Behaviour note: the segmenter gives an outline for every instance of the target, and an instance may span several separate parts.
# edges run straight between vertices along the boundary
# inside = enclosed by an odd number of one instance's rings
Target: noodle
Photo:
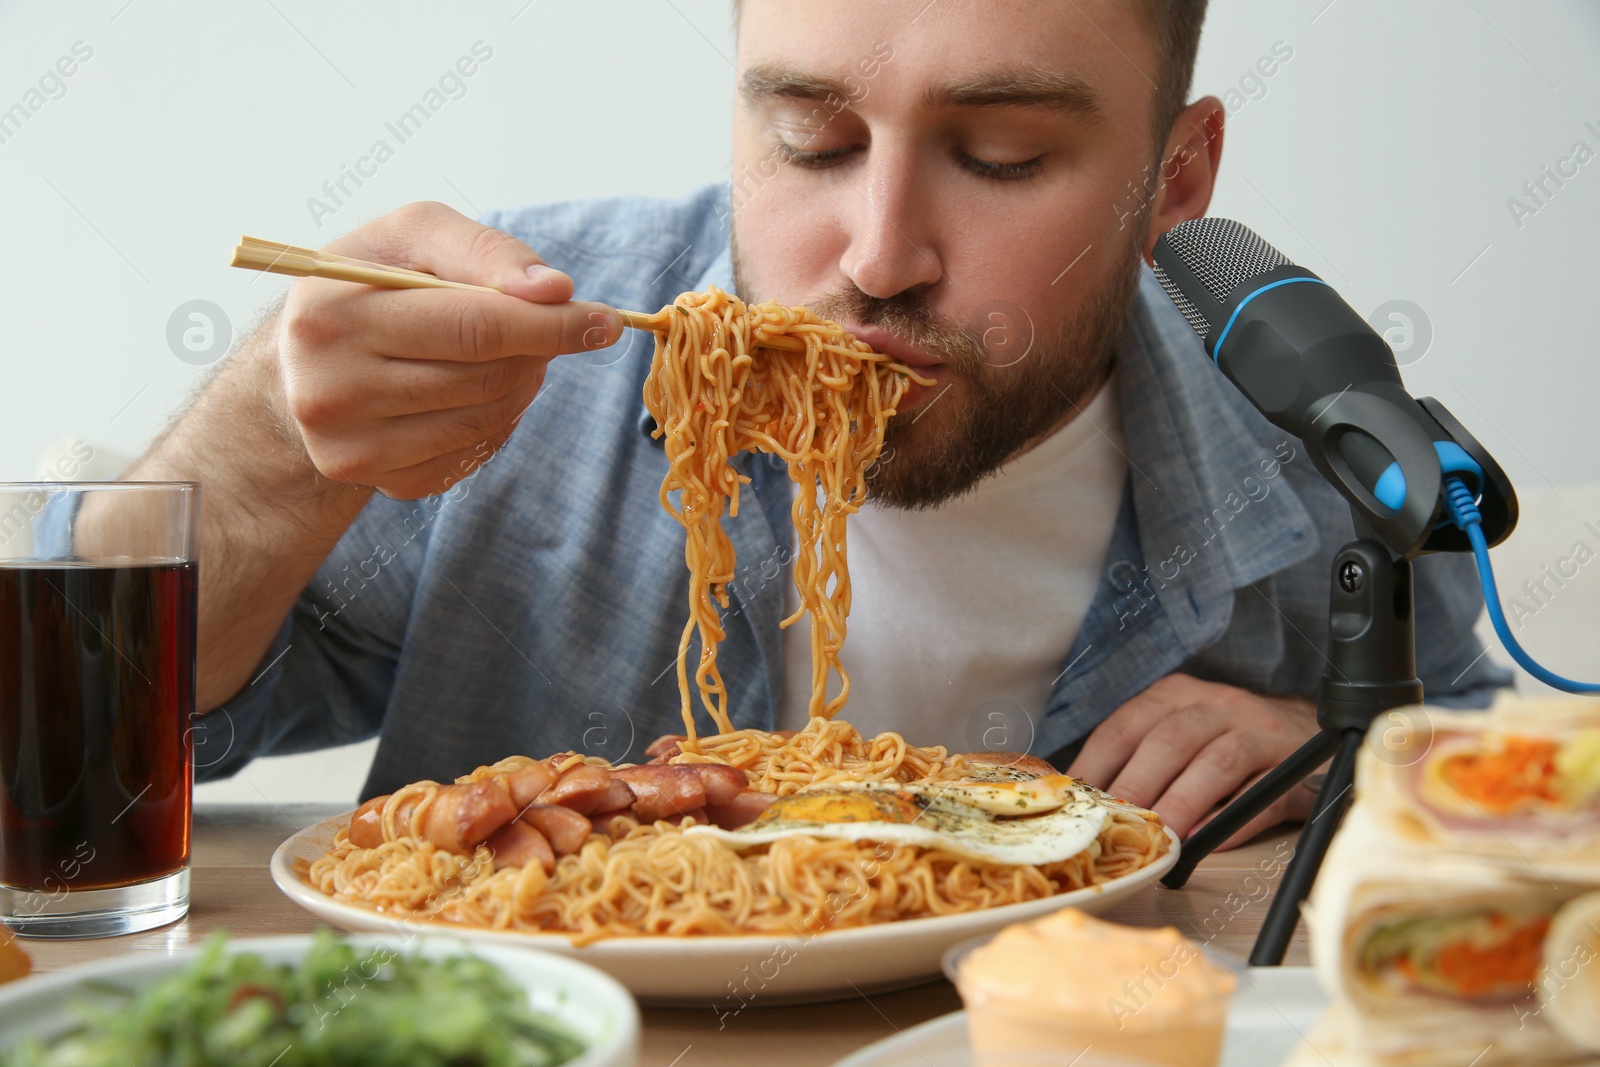
[[[685,752],[671,762],[719,762],[748,772],[752,789],[785,797],[808,785],[840,781],[892,781],[951,780],[962,775],[960,757],[949,757],[944,747],[920,748],[907,744],[899,734],[885,733],[867,741],[848,723],[813,717],[807,729],[790,738],[758,730],[742,730],[702,739],[695,751]]]
[[[698,631],[702,651],[693,676],[703,704],[721,735],[733,731],[715,651],[724,634],[716,606],[728,607],[726,584],[734,578],[734,549],[722,525],[722,514],[738,515],[740,486],[751,480],[731,465],[731,457],[742,451],[767,452],[783,459],[797,488],[791,514],[798,541],[793,569],[802,607],[780,625],[788,627],[805,612],[811,620],[812,688],[808,714],[832,718],[848,699],[850,679],[839,662],[851,600],[845,521],[866,499],[866,472],[882,450],[885,426],[910,384],[909,371],[806,309],[768,303],[750,306],[714,286],[705,293],[687,292],[654,317],[659,333],[643,398],[663,437],[670,466],[661,488],[661,503],[686,527],[690,614],[680,640],[677,670],[683,720],[690,749],[697,743],[687,666],[690,637]],[[754,348],[781,336],[804,340],[805,352]],[[832,674],[840,677],[840,694],[828,701],[826,692]]]
[[[885,425],[905,393],[910,373],[805,309],[745,304],[715,288],[683,296],[655,316],[659,336],[644,394],[670,461],[660,500],[685,528],[691,614],[680,639],[677,669],[685,736],[669,764],[725,764],[745,772],[749,790],[781,797],[825,783],[958,783],[974,773],[964,758],[941,747],[917,748],[893,732],[868,738],[834,716],[848,699],[850,681],[839,660],[851,598],[844,522],[866,499],[866,471],[882,450]],[[1168,851],[1169,839],[1155,814],[1106,798],[1107,818],[1097,838],[1075,856],[1039,866],[978,861],[935,848],[795,834],[746,853],[667,821],[644,825],[622,816],[555,861],[551,874],[539,861],[498,867],[487,843],[467,856],[436,847],[423,832],[443,785],[421,781],[399,789],[380,805],[381,844],[363,849],[339,829],[331,849],[308,866],[305,881],[328,896],[402,918],[427,918],[491,929],[564,932],[579,944],[622,935],[813,934],[823,930],[958,913],[1032,900],[1095,885],[1151,864]],[[798,544],[793,572],[802,605],[783,625],[811,616],[812,684],[807,728],[792,734],[733,728],[715,656],[736,559],[721,516],[738,514],[740,486],[750,480],[730,463],[740,451],[765,451],[784,460],[797,487],[792,514]],[[697,632],[702,649],[693,679],[717,732],[703,739],[696,733],[687,666],[689,644]],[[538,761],[515,755],[457,780],[468,784],[509,777]],[[606,761],[569,753],[546,761],[554,772]],[[780,337],[804,339],[805,352],[753,349]],[[825,693],[835,673],[841,690],[831,701]]]
[[[440,850],[419,836],[402,836],[371,849],[355,847],[341,828],[329,853],[310,864],[305,880],[324,894],[399,918],[429,918],[481,928],[570,934],[577,945],[625,935],[809,934],[897,920],[952,914],[1032,900],[1091,886],[1147,866],[1166,853],[1169,841],[1154,814],[1116,806],[1097,840],[1076,856],[1039,866],[978,862],[934,848],[801,836],[774,841],[765,851],[739,854],[712,839],[664,822],[634,828],[619,840],[595,834],[577,853],[560,858],[551,876],[537,864],[496,869],[486,846],[469,857]],[[962,756],[908,745],[895,733],[866,739],[846,723],[818,717],[793,737],[750,729],[707,739],[701,752],[676,755],[671,762],[725,762],[748,771],[754,788],[788,794],[816,781],[954,781],[969,773]],[[411,821],[419,826],[437,783],[416,783],[396,793],[384,806],[386,821],[408,797],[421,797]],[[533,762],[519,755],[479,769],[460,781],[481,781]],[[572,755],[568,762],[606,763]]]

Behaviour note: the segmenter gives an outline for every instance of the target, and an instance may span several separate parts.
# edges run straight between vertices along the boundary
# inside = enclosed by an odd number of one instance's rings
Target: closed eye
[[[958,149],[953,152],[957,164],[970,173],[989,180],[1000,181],[1014,181],[1028,178],[1042,170],[1044,165],[1042,157],[1012,162],[997,162],[981,158]],[[856,146],[848,145],[817,151],[804,150],[780,140],[775,146],[774,153],[781,162],[809,169],[826,169],[843,161],[856,150]]]
[[[775,146],[774,153],[781,162],[811,169],[824,169],[841,161],[853,150],[853,146],[843,146],[820,151],[810,151],[797,148],[783,141],[779,141]]]
[[[1043,158],[1039,157],[1017,162],[996,162],[983,159],[957,149],[954,153],[957,163],[965,169],[977,176],[996,181],[1012,181],[1028,178],[1040,171],[1043,167]]]

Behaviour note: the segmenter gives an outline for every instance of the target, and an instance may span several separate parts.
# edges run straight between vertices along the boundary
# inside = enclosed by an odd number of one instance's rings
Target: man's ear
[[[1146,262],[1151,262],[1155,242],[1161,235],[1180,223],[1201,217],[1206,213],[1212,196],[1222,151],[1225,117],[1225,106],[1216,96],[1207,96],[1189,105],[1176,119],[1164,150],[1157,189],[1150,215],[1150,226],[1143,251]]]

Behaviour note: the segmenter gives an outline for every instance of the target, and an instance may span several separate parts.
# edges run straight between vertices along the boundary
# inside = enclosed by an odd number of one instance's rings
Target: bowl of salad
[[[238,1067],[302,1067],[335,1063],[352,1067],[634,1067],[638,1057],[639,1014],[633,997],[616,980],[577,960],[533,950],[473,944],[441,936],[387,935],[343,936],[324,931],[315,934],[232,941],[216,935],[201,948],[159,957],[126,956],[54,974],[36,976],[0,987],[0,1067],[120,1067],[158,1063]]]

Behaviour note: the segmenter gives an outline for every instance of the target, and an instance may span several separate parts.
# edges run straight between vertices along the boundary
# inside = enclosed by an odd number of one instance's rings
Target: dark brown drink
[[[0,861],[0,884],[19,889],[59,892],[122,886],[182,870],[188,859],[191,756],[188,728],[195,707],[196,563],[95,564],[0,562]]]

